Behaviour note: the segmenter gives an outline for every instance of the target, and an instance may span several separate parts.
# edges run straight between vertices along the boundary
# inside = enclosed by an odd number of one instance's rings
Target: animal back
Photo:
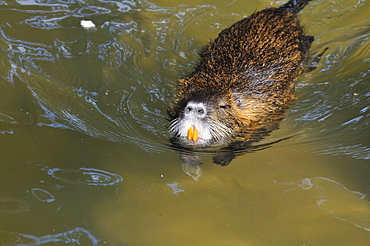
[[[242,87],[246,87],[248,83],[265,83],[269,81],[276,83],[288,83],[293,81],[295,77],[302,73],[306,62],[308,50],[308,45],[297,16],[286,9],[276,8],[268,8],[252,15],[236,23],[229,28],[223,30],[213,42],[209,43],[201,54],[202,59],[192,76],[195,79],[201,81],[199,84],[202,88],[207,81],[212,81],[213,88],[223,90],[227,88],[232,90]]]

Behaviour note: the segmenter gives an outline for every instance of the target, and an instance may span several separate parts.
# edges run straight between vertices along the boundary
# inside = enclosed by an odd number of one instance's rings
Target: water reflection
[[[55,197],[49,192],[43,189],[37,188],[32,188],[31,191],[32,195],[40,201],[49,203],[55,201]]]
[[[18,199],[2,198],[0,200],[0,213],[18,213],[25,212],[29,211],[30,207],[28,203],[26,201]]]
[[[11,232],[0,230],[0,245],[19,245],[28,246],[26,245],[32,246],[31,245],[35,246],[48,244],[69,245],[77,244],[80,245],[101,245],[99,240],[89,231],[83,228],[78,227],[61,233],[49,235],[39,236],[30,235],[16,232]]]
[[[106,171],[100,170],[93,168],[81,168],[77,170],[67,170],[59,168],[51,168],[45,167],[41,169],[52,177],[58,180],[68,183],[75,184],[79,184],[99,186],[111,186],[123,181],[123,178],[119,175],[115,173],[111,173]]]
[[[18,80],[25,84],[32,95],[34,107],[39,107],[38,112],[28,112],[37,124],[79,131],[94,137],[113,141],[134,143],[149,152],[162,152],[166,150],[167,134],[167,112],[175,94],[176,79],[191,71],[201,46],[205,43],[195,43],[195,37],[188,39],[189,28],[197,24],[207,15],[212,15],[213,6],[204,5],[193,8],[182,6],[175,8],[163,8],[147,2],[95,2],[89,5],[74,1],[62,2],[55,1],[48,3],[40,2],[16,1],[21,5],[32,5],[33,9],[17,8],[9,4],[2,10],[4,14],[23,13],[28,15],[20,15],[13,21],[2,22],[0,33],[2,49],[0,55],[5,60],[0,70],[3,79],[13,84]],[[298,101],[291,107],[291,111],[297,113],[289,116],[297,121],[300,128],[313,128],[310,122],[324,123],[335,117],[335,112],[347,108],[343,105],[336,105],[332,103],[336,98],[331,95],[325,96],[326,91],[338,91],[342,103],[359,107],[359,114],[345,120],[340,131],[349,135],[347,128],[353,126],[354,131],[369,122],[366,103],[368,95],[356,91],[345,93],[340,81],[333,83],[324,79],[337,69],[350,63],[354,56],[366,57],[368,53],[367,45],[369,37],[365,19],[359,24],[336,30],[335,35],[339,36],[350,28],[354,29],[345,44],[337,48],[320,39],[327,40],[326,33],[318,36],[314,49],[323,51],[323,47],[331,47],[323,57],[323,64],[319,69],[316,84],[311,91],[300,93]],[[352,89],[363,85],[368,73],[361,70],[349,85]],[[80,20],[88,17],[98,25],[95,31],[84,30],[80,25]],[[0,112],[2,121],[11,124],[18,122],[12,113]],[[37,31],[39,35],[22,36],[20,30],[26,33]],[[298,87],[305,88],[309,79],[303,79]],[[332,153],[335,146],[329,146],[330,151],[325,152]],[[362,62],[367,63],[366,58]]]
[[[177,151],[182,162],[184,171],[189,174],[189,172],[184,169],[195,171],[198,175],[194,175],[199,178],[200,173],[199,167],[195,169],[193,168],[202,164],[202,158],[210,156],[213,158],[213,163],[222,166],[226,166],[230,164],[233,160],[239,156],[242,156],[248,153],[252,153],[258,151],[264,150],[272,147],[276,144],[283,141],[287,140],[295,136],[292,136],[283,138],[272,141],[261,139],[255,139],[258,134],[257,132],[254,139],[249,141],[235,141],[224,147],[202,148],[197,149],[187,148],[181,146],[175,145],[168,146]],[[265,137],[269,135],[268,133],[262,132],[260,138]]]
[[[172,190],[174,195],[175,194],[182,192],[185,192],[185,190],[179,187],[182,187],[178,185],[180,184],[176,182],[173,183],[169,184],[166,185],[169,186]]]
[[[367,245],[369,240],[368,201],[369,119],[369,94],[370,20],[367,11],[370,1],[311,1],[302,18],[308,32],[317,37],[311,51],[315,54],[329,47],[316,70],[302,75],[297,84],[297,100],[291,105],[279,128],[269,136],[247,149],[235,152],[213,150],[182,156],[204,165],[181,165],[177,155],[184,152],[169,146],[166,115],[176,93],[176,80],[192,71],[202,47],[226,27],[254,10],[264,8],[269,1],[235,1],[231,3],[216,2],[211,5],[203,5],[163,7],[147,1],[0,1],[0,160],[2,164],[0,208],[0,244],[62,244],[101,245],[95,233],[113,244],[152,245],[154,241],[173,246],[181,240],[203,244],[264,245],[321,245],[340,244],[345,241],[358,245]],[[210,163],[216,151],[236,161],[225,169]],[[80,25],[81,19],[91,19],[96,25],[96,30],[85,30]],[[172,1],[160,1],[164,5],[178,5]],[[36,166],[29,163],[45,163]]]
[[[17,78],[27,85],[34,98],[34,107],[38,106],[44,113],[39,114],[38,124],[75,130],[99,138],[104,138],[110,141],[123,141],[137,144],[147,151],[163,151],[164,146],[157,143],[167,139],[166,124],[166,111],[173,96],[172,82],[163,73],[163,66],[176,66],[180,64],[176,59],[186,60],[179,46],[183,40],[169,45],[167,38],[177,34],[169,31],[166,25],[183,23],[184,19],[191,21],[183,12],[200,12],[196,9],[172,10],[183,13],[175,16],[171,11],[164,11],[152,4],[126,1],[122,3],[110,2],[96,2],[103,7],[83,5],[79,2],[67,2],[62,5],[55,3],[27,3],[40,11],[23,9],[19,11],[28,14],[26,19],[13,23],[27,32],[37,29],[40,35],[25,39],[15,32],[12,24],[1,26],[1,34],[3,45],[2,56],[7,57],[5,66],[1,67],[3,78],[13,84]],[[74,19],[92,16],[98,27],[93,31],[84,31]],[[180,53],[177,59],[169,53],[159,61],[156,57],[166,53],[175,44]],[[133,11],[131,10],[154,8],[163,14],[155,17],[151,11]],[[12,13],[14,9],[10,7],[5,9],[5,13]],[[52,30],[57,38],[49,39]],[[151,77],[145,71],[156,72]],[[169,21],[175,18],[175,22]],[[117,9],[111,8],[116,5]]]
[[[328,212],[332,216],[337,219],[353,224],[355,226],[370,232],[370,202],[366,200],[366,195],[356,191],[353,191],[347,188],[342,184],[336,181],[322,177],[316,177],[312,179],[309,178],[303,179],[301,184],[298,184],[302,189],[307,190],[311,189],[318,193],[317,207]]]

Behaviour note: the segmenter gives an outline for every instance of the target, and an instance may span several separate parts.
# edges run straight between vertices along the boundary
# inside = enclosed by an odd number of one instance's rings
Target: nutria
[[[201,60],[193,72],[187,77],[179,80],[180,92],[170,114],[171,121],[169,128],[173,142],[183,147],[192,148],[201,148],[233,142],[246,141],[255,141],[278,127],[278,123],[284,116],[284,112],[291,101],[295,99],[294,90],[294,81],[305,69],[308,59],[308,51],[313,40],[313,36],[306,36],[296,14],[311,0],[292,0],[277,8],[271,7],[257,12],[222,31],[215,40],[209,43],[200,54]]]

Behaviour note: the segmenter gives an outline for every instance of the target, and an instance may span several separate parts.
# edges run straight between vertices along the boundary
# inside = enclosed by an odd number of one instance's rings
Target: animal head
[[[222,144],[231,139],[236,126],[238,125],[237,113],[235,109],[236,102],[230,93],[218,91],[198,91],[189,96],[191,97],[179,99],[175,106],[173,118],[169,126],[169,131],[176,140],[176,143],[186,147],[204,147],[215,144]]]

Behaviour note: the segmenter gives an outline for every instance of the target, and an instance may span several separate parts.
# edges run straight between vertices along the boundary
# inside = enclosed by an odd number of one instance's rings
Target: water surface
[[[290,107],[278,130],[255,145],[261,146],[240,155],[227,167],[212,164],[213,150],[206,153],[199,152],[202,162],[201,166],[185,166],[180,160],[178,150],[169,147],[167,112],[176,94],[176,80],[192,71],[199,59],[198,52],[223,29],[258,10],[271,5],[270,1],[174,1],[23,1],[0,1],[0,245],[302,245],[367,245],[370,240],[370,158],[369,117],[370,32],[369,1],[347,0],[330,1],[314,0],[302,11],[301,18],[308,34],[316,37],[311,50],[313,56],[328,48],[315,70],[302,75],[297,82],[297,99]],[[80,20],[92,20],[97,26],[92,30],[84,30],[80,24]],[[273,6],[278,6],[285,1],[277,1]]]

